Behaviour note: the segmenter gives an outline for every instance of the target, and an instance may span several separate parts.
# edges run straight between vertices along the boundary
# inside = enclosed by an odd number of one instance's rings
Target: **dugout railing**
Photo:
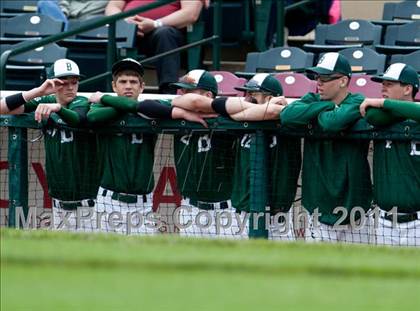
[[[89,129],[78,129],[70,128],[74,131],[85,131],[103,133],[140,133],[173,134],[189,132],[193,130],[206,132],[211,131],[224,132],[251,133],[253,141],[251,149],[250,170],[250,213],[266,213],[267,191],[268,186],[267,176],[266,145],[265,141],[268,133],[275,133],[281,136],[348,139],[420,141],[420,124],[412,121],[407,121],[385,128],[376,128],[361,119],[349,130],[337,133],[327,133],[309,125],[300,130],[285,128],[278,122],[271,121],[255,122],[235,122],[222,117],[208,119],[208,130],[200,125],[182,120],[165,121],[161,120],[148,120],[132,115],[127,115],[122,119],[103,128]],[[28,210],[28,142],[35,141],[28,138],[28,129],[40,129],[47,123],[39,124],[34,121],[33,113],[14,116],[1,116],[0,121],[2,145],[0,152],[2,159],[7,159],[7,165],[2,160],[0,169],[8,169],[8,189],[3,189],[1,193],[8,192],[8,202],[4,198],[0,198],[3,203],[7,202],[8,214],[8,226],[16,227],[15,218],[16,208],[21,207],[26,214]],[[264,226],[264,219],[259,218],[259,224],[254,228],[252,221],[253,217],[250,217],[250,227],[249,236],[267,238],[267,232]],[[48,123],[59,129],[69,128],[57,115],[53,114]],[[7,182],[3,181],[2,186]]]

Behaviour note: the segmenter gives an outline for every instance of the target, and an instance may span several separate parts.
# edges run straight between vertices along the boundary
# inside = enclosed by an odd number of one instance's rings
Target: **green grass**
[[[384,248],[361,245],[336,245],[293,243],[277,243],[266,241],[229,241],[184,239],[171,236],[153,237],[127,237],[111,235],[74,234],[42,231],[21,231],[1,229],[1,310],[204,310],[354,310],[413,310],[418,307],[418,294],[420,290],[420,248]]]

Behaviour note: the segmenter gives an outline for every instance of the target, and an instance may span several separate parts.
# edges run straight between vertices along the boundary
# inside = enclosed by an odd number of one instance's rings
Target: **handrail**
[[[26,52],[33,49],[52,43],[71,36],[80,33],[109,24],[111,25],[108,30],[110,35],[114,34],[114,38],[109,38],[108,45],[110,46],[115,43],[115,21],[156,8],[175,1],[176,0],[159,0],[159,1],[134,9],[109,16],[105,16],[103,19],[91,21],[92,22],[87,21],[86,24],[74,29],[42,39],[38,41],[29,43],[13,50],[8,50],[3,53],[0,58],[0,85],[1,89],[5,89],[5,84],[6,64],[9,57]],[[111,61],[107,61],[107,66],[113,65]],[[113,48],[109,48],[108,51],[112,49]],[[111,70],[109,66],[108,70]]]
[[[284,25],[285,15],[287,11],[307,4],[313,1],[314,0],[304,0],[291,4],[287,6],[284,6],[284,1],[282,0],[277,0],[277,26],[276,33],[277,31],[276,42],[276,46],[283,46],[284,40]]]
[[[213,36],[198,41],[193,43],[187,44],[169,51],[161,53],[145,59],[141,60],[141,64],[143,64],[154,61],[163,57],[177,53],[196,46],[201,45],[205,43],[217,40],[220,36]],[[105,72],[81,81],[79,85],[82,86],[92,83],[103,78],[107,77],[111,75],[111,70],[110,72],[109,70]],[[112,83],[108,83],[109,86]]]

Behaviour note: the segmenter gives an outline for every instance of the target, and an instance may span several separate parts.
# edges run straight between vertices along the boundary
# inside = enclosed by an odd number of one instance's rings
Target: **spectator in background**
[[[207,1],[199,1],[179,0],[128,18],[127,20],[133,23],[137,24],[138,30],[137,34],[139,39],[138,45],[140,53],[148,55],[154,55],[169,51],[179,47],[183,44],[185,37],[182,29],[196,22],[200,15],[203,4],[208,5]],[[174,89],[169,87],[169,84],[178,81],[180,65],[180,56],[178,53],[161,58],[156,63],[159,87],[159,92],[168,94],[176,92]],[[116,1],[109,1],[105,11],[105,15],[111,15],[149,4],[153,3],[157,0],[120,0]]]
[[[108,2],[107,0],[97,0],[93,1],[85,0],[59,0],[51,1],[40,0],[38,3],[38,12],[52,17],[56,19],[65,23],[65,30],[67,30],[68,24],[68,19],[82,19],[90,17],[94,15],[103,15]]]

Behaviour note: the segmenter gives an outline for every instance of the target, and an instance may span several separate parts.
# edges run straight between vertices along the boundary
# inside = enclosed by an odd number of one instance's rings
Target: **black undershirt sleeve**
[[[163,104],[156,100],[142,100],[144,101],[140,101],[137,105],[137,112],[142,116],[146,118],[157,119],[163,119],[168,120],[172,119],[172,113],[173,107]]]
[[[211,106],[212,104],[212,109],[217,113],[224,117],[231,119],[230,115],[229,114],[226,109],[226,103],[227,97],[220,97],[213,100]]]

